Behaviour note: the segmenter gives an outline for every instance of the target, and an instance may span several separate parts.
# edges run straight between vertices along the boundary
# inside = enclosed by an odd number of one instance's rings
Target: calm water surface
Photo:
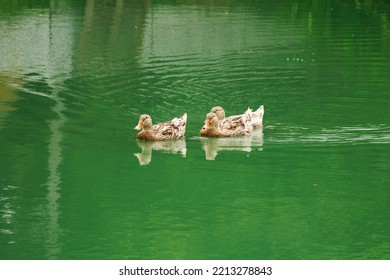
[[[383,1],[208,1],[34,1],[28,3],[1,1],[0,16],[0,259],[390,259],[390,6]],[[248,106],[255,108],[265,104],[264,128],[251,137],[238,139],[208,139],[197,136],[206,114],[214,105],[223,106],[228,115],[242,113]],[[178,117],[185,112],[189,115],[186,138],[182,141],[158,143],[137,142],[133,129],[142,113],[150,113],[155,123]]]

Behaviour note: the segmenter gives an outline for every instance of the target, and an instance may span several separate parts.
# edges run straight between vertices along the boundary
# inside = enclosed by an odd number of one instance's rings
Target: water
[[[0,14],[0,259],[390,259],[390,162],[389,83],[390,65],[390,6],[382,1],[278,1],[80,1],[34,1],[27,4],[2,1]],[[197,136],[206,115],[212,106],[221,105],[229,115],[242,113],[248,106],[255,107],[265,104],[264,128],[250,138],[228,139],[207,139]],[[141,113],[149,113],[156,124],[177,117],[186,112],[189,116],[186,137],[183,141],[150,144],[136,141],[134,128]]]

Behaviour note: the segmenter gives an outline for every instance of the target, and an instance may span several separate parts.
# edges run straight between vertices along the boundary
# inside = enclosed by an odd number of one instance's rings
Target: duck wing
[[[164,136],[164,138],[168,136],[172,135],[175,129],[174,125],[173,125],[172,121],[168,121],[166,122],[157,124],[152,126],[152,130],[155,135],[158,136]]]
[[[231,116],[224,119],[219,122],[218,126],[223,129],[232,130],[234,130],[243,125],[244,122],[243,121],[242,115],[234,115],[236,116]]]
[[[178,118],[174,118],[173,120],[158,124],[152,126],[152,130],[156,137],[162,140],[171,139],[175,139],[183,137],[185,133],[186,122],[187,116],[185,113],[182,117]]]

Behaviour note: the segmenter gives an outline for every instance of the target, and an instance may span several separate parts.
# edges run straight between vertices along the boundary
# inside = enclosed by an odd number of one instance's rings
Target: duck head
[[[217,116],[219,120],[223,120],[225,117],[225,113],[223,108],[219,106],[215,106],[217,107],[213,107],[210,112],[216,114],[216,116]]]
[[[217,115],[213,113],[208,113],[205,120],[204,125],[200,131],[201,132],[199,132],[201,136],[206,136],[217,137],[220,133],[218,130],[218,123],[219,121]]]
[[[214,113],[208,113],[205,120],[204,125],[202,128],[202,130],[206,130],[212,128],[216,129],[218,126],[218,122],[219,120],[216,114]]]
[[[144,114],[140,116],[138,124],[134,129],[136,130],[140,130],[142,129],[147,130],[151,128],[152,126],[152,120],[150,116],[146,114]]]

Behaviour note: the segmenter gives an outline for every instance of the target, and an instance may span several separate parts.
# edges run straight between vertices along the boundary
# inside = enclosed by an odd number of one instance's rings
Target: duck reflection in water
[[[200,139],[202,147],[205,152],[206,160],[215,160],[219,151],[241,151],[249,153],[252,151],[262,151],[263,139],[263,132],[262,128],[257,128],[252,131],[251,135],[240,137],[218,138],[202,138]]]
[[[185,158],[187,150],[186,147],[186,143],[184,139],[179,139],[177,140],[170,140],[153,142],[149,141],[143,141],[137,140],[137,145],[142,149],[141,153],[137,153],[133,154],[138,158],[140,166],[147,165],[151,162],[152,158],[152,150],[163,151],[164,153],[177,154],[181,154]]]

